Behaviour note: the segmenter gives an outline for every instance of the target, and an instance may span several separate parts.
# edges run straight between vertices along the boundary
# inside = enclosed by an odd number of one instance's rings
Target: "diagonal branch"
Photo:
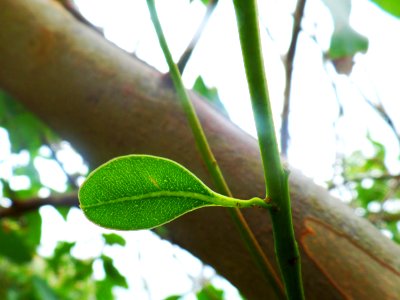
[[[200,38],[210,18],[218,3],[218,0],[210,0],[210,1],[207,6],[205,15],[204,16],[197,30],[189,44],[177,63],[178,69],[180,72],[182,74]]]
[[[380,115],[384,122],[386,122],[394,134],[399,144],[400,144],[400,134],[397,130],[392,119],[389,115],[388,113],[381,102],[375,103],[371,101],[371,100],[364,96],[365,101]]]
[[[94,25],[84,17],[81,13],[79,9],[76,5],[75,1],[71,0],[58,0],[65,9],[69,12],[80,22],[91,28],[95,31],[104,36],[103,29]]]
[[[287,159],[288,145],[290,139],[289,132],[289,116],[290,106],[291,90],[292,82],[293,66],[296,49],[298,38],[301,28],[301,22],[303,18],[306,0],[299,0],[297,4],[296,9],[294,13],[294,20],[293,25],[292,36],[290,46],[284,62],[286,83],[284,93],[284,104],[282,112],[281,139],[281,155]]]

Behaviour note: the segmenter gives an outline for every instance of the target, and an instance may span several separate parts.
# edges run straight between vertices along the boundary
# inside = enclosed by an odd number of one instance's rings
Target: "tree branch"
[[[301,28],[301,22],[303,18],[306,0],[298,0],[295,12],[294,13],[294,17],[291,41],[288,52],[285,58],[284,64],[285,70],[285,77],[286,81],[284,93],[284,104],[282,112],[281,139],[281,155],[285,158],[287,158],[288,146],[290,138],[289,131],[289,116],[290,106],[291,90],[292,82],[293,66],[295,54],[298,38]]]
[[[198,42],[210,18],[218,3],[218,0],[210,0],[206,8],[206,12],[195,34],[177,63],[178,70],[179,70],[182,75],[183,73],[185,68]]]
[[[363,96],[364,98],[367,103],[379,114],[383,120],[389,127],[392,131],[396,138],[400,146],[400,134],[397,130],[395,126],[393,121],[389,115],[381,102],[375,103],[373,102],[364,95]]]
[[[20,200],[12,199],[12,206],[4,209],[0,209],[0,219],[8,217],[15,217],[20,216],[28,212],[39,209],[41,207],[46,205],[50,205],[56,207],[79,207],[78,197],[76,193],[67,194],[47,197],[48,198],[33,198],[26,200]]]
[[[104,36],[103,29],[94,25],[85,18],[81,13],[73,0],[56,0],[61,3],[63,7],[75,17],[78,21],[92,29],[97,32],[101,35]]]

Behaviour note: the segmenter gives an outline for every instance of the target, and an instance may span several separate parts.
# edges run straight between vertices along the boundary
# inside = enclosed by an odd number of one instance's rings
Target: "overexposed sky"
[[[400,170],[397,161],[398,145],[393,143],[393,136],[389,129],[360,96],[358,88],[374,100],[378,95],[395,121],[396,112],[400,113],[400,105],[396,98],[398,73],[400,69],[400,60],[397,55],[400,51],[400,44],[395,37],[400,35],[400,22],[366,0],[352,0],[353,8],[351,16],[351,25],[362,34],[368,37],[370,46],[366,55],[360,54],[355,57],[356,64],[350,82],[346,77],[326,72],[322,63],[321,46],[324,51],[329,47],[330,35],[334,29],[329,11],[320,0],[308,0],[303,23],[303,31],[300,35],[294,69],[290,121],[291,146],[289,150],[289,163],[320,183],[332,178],[332,167],[338,150],[347,154],[357,149],[368,147],[365,137],[368,130],[374,138],[387,145],[390,162],[394,170]],[[184,82],[189,89],[198,75],[202,75],[207,84],[217,87],[220,95],[233,121],[255,137],[255,130],[241,56],[232,1],[221,0],[204,33],[184,73]],[[148,15],[146,1],[109,1],[79,0],[82,10],[93,22],[104,28],[105,36],[128,51],[134,51],[138,56],[163,72],[168,69]],[[290,41],[292,14],[296,1],[267,0],[260,3],[261,30],[268,81],[276,125],[278,129],[283,101],[284,71],[281,58],[285,53]],[[157,7],[166,36],[174,58],[178,60],[199,24],[205,9],[199,1],[176,0],[172,1],[157,1]],[[336,82],[345,114],[334,129],[333,124],[337,121],[338,107],[335,93],[331,84],[332,79]],[[342,137],[340,141],[336,141],[336,133]],[[310,37],[316,36],[318,44]]]

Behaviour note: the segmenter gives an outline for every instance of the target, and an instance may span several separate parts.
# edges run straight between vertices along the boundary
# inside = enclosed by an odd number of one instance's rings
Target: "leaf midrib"
[[[146,200],[152,198],[170,197],[187,198],[203,201],[209,203],[212,205],[219,205],[209,199],[215,199],[218,203],[218,196],[213,194],[207,195],[198,193],[179,191],[160,191],[158,192],[153,192],[135,196],[131,196],[119,198],[112,200],[104,201],[96,200],[100,203],[91,204],[87,205],[80,205],[81,208],[90,208],[113,204],[139,200]]]

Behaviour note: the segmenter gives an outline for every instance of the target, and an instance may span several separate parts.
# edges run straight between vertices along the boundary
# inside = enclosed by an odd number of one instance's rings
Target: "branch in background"
[[[373,102],[364,95],[363,96],[364,98],[367,103],[378,113],[391,129],[395,136],[400,146],[400,134],[397,130],[395,126],[393,121],[385,109],[383,105],[380,100],[377,104]]]
[[[387,222],[388,223],[393,222],[400,221],[400,212],[396,213],[392,213],[384,212],[374,213],[368,212],[368,214],[367,219],[372,223],[376,225],[379,223],[383,222]]]
[[[366,175],[358,177],[350,178],[346,178],[346,179],[345,183],[352,182],[360,182],[365,179],[372,179],[373,181],[377,181],[388,180],[393,179],[397,181],[400,181],[400,174],[393,175],[389,174],[385,174],[378,176],[371,176],[367,174]]]
[[[218,3],[218,0],[210,0],[207,6],[205,15],[204,16],[201,23],[198,28],[192,39],[188,45],[186,49],[177,63],[178,69],[180,72],[182,74],[198,42],[208,22],[210,17],[215,9]]]
[[[355,83],[353,81],[353,84],[357,89],[360,94],[371,108],[373,108],[384,121],[390,128],[394,134],[400,146],[400,133],[397,129],[392,119],[384,107],[382,102],[379,98],[378,94],[375,90],[376,96],[376,102],[372,101],[371,99],[367,97],[360,87]]]
[[[287,159],[288,146],[289,140],[290,139],[289,132],[289,116],[291,91],[293,67],[294,58],[297,44],[298,38],[301,28],[301,22],[303,18],[306,0],[299,0],[297,4],[296,9],[294,13],[294,20],[293,25],[292,36],[290,46],[284,62],[286,84],[284,94],[284,104],[282,114],[281,137],[281,155]]]
[[[47,205],[51,205],[55,207],[79,207],[78,197],[76,193],[72,193],[70,194],[65,194],[57,196],[52,196],[45,198],[32,198],[28,200],[15,200],[17,199],[12,200],[12,206],[8,208],[2,209],[0,211],[0,218],[11,217],[16,217],[28,212],[39,209],[41,207]]]
[[[400,133],[397,129],[392,119],[384,107],[382,102],[376,94],[377,103],[375,103],[369,98],[365,94],[362,90],[356,83],[352,81],[353,84],[357,89],[360,94],[365,100],[382,118],[387,124],[390,128],[394,134],[400,146]],[[342,117],[344,112],[342,103],[340,102],[340,98],[337,91],[337,86],[334,79],[330,76],[325,64],[324,66],[327,74],[328,74],[331,81],[332,86],[335,93],[338,104],[339,112],[338,118]],[[314,36],[310,36],[310,39],[314,41],[317,46],[320,47],[321,53],[324,52],[322,48]],[[323,59],[326,59],[325,54]]]
[[[328,190],[331,190],[338,187],[340,185],[344,185],[348,184],[352,182],[359,183],[366,179],[369,179],[375,181],[380,181],[395,180],[395,181],[400,183],[400,174],[390,175],[392,174],[385,174],[377,176],[372,176],[369,174],[364,174],[360,176],[349,178],[346,177],[346,175],[342,174],[343,179],[344,179],[343,183],[339,184],[333,184],[333,183],[328,186]]]
[[[103,29],[94,25],[84,17],[81,13],[73,0],[58,0],[59,3],[69,12],[80,22],[86,25],[103,36],[104,36]]]

